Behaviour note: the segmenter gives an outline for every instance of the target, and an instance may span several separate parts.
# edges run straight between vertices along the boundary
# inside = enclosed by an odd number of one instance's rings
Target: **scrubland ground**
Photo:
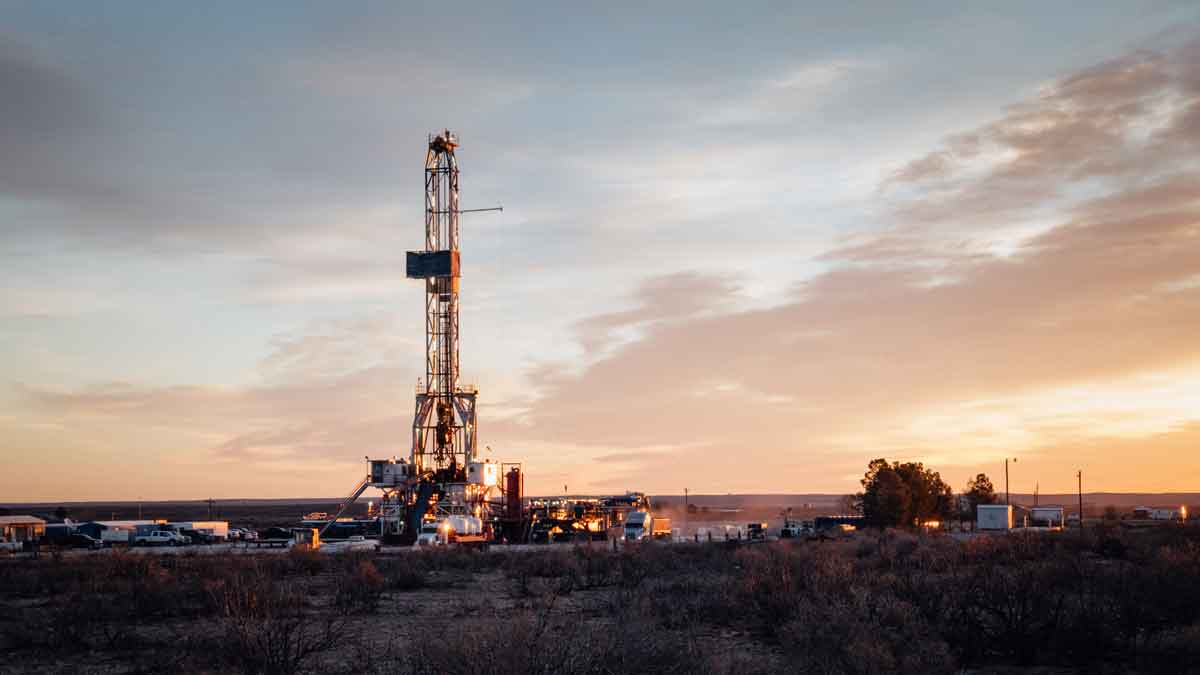
[[[397,555],[354,553],[331,555],[294,550],[285,555],[127,555],[0,560],[0,670],[47,672],[617,673],[898,672],[990,672],[1034,668],[1049,672],[1200,672],[1200,529],[1175,527],[1145,532],[1103,532],[999,536],[960,541],[942,536],[862,533],[848,541],[756,544],[737,547],[715,544],[646,545],[615,552],[606,547],[565,547],[521,552],[419,551]]]

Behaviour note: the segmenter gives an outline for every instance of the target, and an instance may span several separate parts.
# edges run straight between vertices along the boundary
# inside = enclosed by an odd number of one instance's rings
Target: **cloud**
[[[0,133],[0,196],[68,201],[73,204],[110,205],[120,204],[125,198],[119,186],[104,176],[83,170],[79,165],[89,160],[83,145],[94,139],[119,134],[119,127],[99,96],[83,81],[48,55],[0,32]]]
[[[608,448],[703,441],[705,448],[673,457],[683,474],[708,475],[730,455],[765,468],[830,450],[837,457],[869,457],[882,448],[906,454],[945,453],[934,434],[912,436],[904,421],[922,409],[1000,395],[1016,398],[1007,423],[1017,431],[1037,417],[1040,391],[1086,382],[1101,393],[1129,374],[1158,370],[1180,373],[1182,390],[1194,393],[1200,384],[1184,367],[1200,360],[1200,350],[1190,336],[1200,329],[1200,293],[1188,283],[1200,270],[1200,186],[1186,154],[1177,149],[1159,153],[1162,141],[1190,122],[1187,85],[1200,67],[1177,51],[1165,56],[1139,53],[1092,68],[1051,86],[1049,91],[975,132],[949,137],[948,146],[971,147],[966,138],[985,138],[1021,152],[980,173],[948,171],[953,189],[936,186],[902,196],[895,212],[904,225],[829,254],[841,265],[800,285],[795,301],[771,309],[697,316],[647,306],[625,313],[599,315],[581,323],[593,338],[634,322],[653,321],[636,340],[623,344],[581,372],[532,376],[542,396],[504,433]],[[931,200],[947,221],[973,221],[978,197],[1010,179],[1020,182],[1021,209],[1054,206],[1052,223],[1019,243],[1010,255],[997,256],[954,236],[930,223],[905,222],[915,202]],[[1094,415],[1098,434],[1110,417],[1132,416],[1148,434],[1178,422],[1177,416],[1164,417],[1145,397],[1136,397]],[[713,277],[710,288],[695,277],[666,277],[652,283],[704,306],[703,292],[716,302],[731,294],[726,282]],[[1149,99],[1175,100],[1172,114],[1143,142],[1126,138],[1157,110]],[[1064,206],[1057,199],[1078,183],[1115,174],[1136,179],[1098,183]],[[1091,145],[1079,123],[1110,135],[1109,142]],[[966,457],[987,451],[989,438],[958,448]],[[1060,108],[1082,117],[1097,115],[1095,121],[1062,120]],[[647,477],[666,465],[647,461]],[[1087,438],[1087,424],[1078,423],[1074,433]],[[967,415],[944,424],[974,424]],[[1018,130],[1035,118],[1047,123]],[[1058,152],[1036,149],[1044,141]]]
[[[311,381],[351,374],[384,363],[419,363],[423,356],[424,342],[394,318],[375,316],[354,317],[313,322],[300,331],[274,336],[270,342],[272,350],[259,364],[259,372],[267,382],[284,382]]]
[[[892,265],[838,267],[803,284],[791,302],[767,309],[737,311],[738,286],[730,279],[690,273],[654,278],[643,285],[633,309],[596,315],[579,326],[592,338],[596,360],[575,371],[546,364],[528,373],[529,388],[539,394],[509,415],[483,418],[483,441],[530,463],[539,490],[560,479],[583,489],[643,485],[646,489],[789,490],[789,475],[814,489],[841,490],[835,476],[853,475],[873,455],[938,458],[950,466],[969,466],[1020,444],[1033,451],[1046,438],[1084,444],[1089,424],[1100,434],[1116,416],[1130,418],[1140,433],[1153,435],[1181,421],[1176,413],[1164,418],[1142,389],[1123,390],[1113,383],[1155,369],[1170,374],[1200,358],[1193,336],[1200,328],[1200,288],[1160,288],[1200,273],[1200,185],[1186,175],[1159,183],[1096,198],[1065,214],[1065,221],[1004,259],[965,255],[947,262],[955,281],[929,285],[931,275],[946,273],[899,259]],[[75,430],[148,427],[187,439],[190,455],[292,469],[341,461],[347,467],[364,454],[405,454],[410,390],[403,372],[373,364],[417,361],[418,346],[391,337],[408,334],[386,322],[344,320],[277,337],[262,366],[263,384],[232,388],[99,386],[76,392],[23,389],[30,422],[53,420]],[[1046,417],[1077,395],[1043,393],[1078,383],[1117,402],[1070,419],[1071,434],[1045,435]],[[1200,394],[1192,371],[1179,371],[1175,397]],[[1007,400],[1000,410],[978,409],[972,402],[999,397]],[[825,482],[815,485],[803,478],[817,466]],[[994,436],[996,414],[1009,434]],[[612,340],[633,327],[633,339]]]
[[[868,62],[843,59],[831,59],[808,62],[782,71],[773,77],[764,78],[734,92],[725,92],[711,100],[692,101],[701,111],[696,121],[702,126],[727,127],[785,123],[828,104],[829,100],[841,95],[857,81],[879,70],[879,66]]]
[[[896,169],[880,187],[898,197],[891,206],[895,222],[886,236],[873,239],[869,247],[852,242],[826,256],[855,261],[890,260],[901,250],[911,259],[923,251],[936,260],[939,250],[955,247],[985,249],[993,243],[987,231],[1046,218],[1048,213],[1133,184],[1151,183],[1196,170],[1196,128],[1200,107],[1200,91],[1195,87],[1197,38],[1162,51],[1138,50],[1047,84],[1034,98],[1010,106],[1004,116],[978,129],[949,136],[941,147]]]
[[[637,308],[592,316],[575,324],[575,331],[582,346],[589,355],[611,347],[624,335],[625,339],[636,339],[638,332],[659,322],[670,321],[725,310],[737,298],[739,289],[731,280],[711,277],[694,272],[685,272],[649,279],[643,282],[635,293]]]
[[[572,364],[535,363],[502,417],[482,416],[482,440],[527,463],[536,481],[667,490],[841,490],[871,456],[932,457],[963,468],[1019,444],[1046,457],[1066,447],[1098,449],[1092,462],[1110,461],[1133,446],[1115,428],[1172,448],[1189,420],[1128,381],[1145,372],[1175,378],[1174,396],[1194,397],[1200,323],[1200,200],[1195,147],[1200,69],[1195,44],[1136,52],[1059,79],[984,125],[954,133],[884,179],[877,199],[888,228],[849,239],[823,256],[819,274],[795,274],[795,290],[771,307],[746,307],[744,279],[694,263],[693,249],[714,258],[775,248],[778,239],[796,237],[795,227],[714,247],[689,236],[698,222],[745,233],[743,207],[787,186],[786,165],[797,160],[770,145],[724,141],[668,155],[651,152],[631,169],[627,147],[610,148],[593,166],[566,151],[557,167],[585,169],[629,206],[594,211],[564,227],[568,206],[558,202],[538,213],[529,229],[480,237],[518,237],[532,265],[511,267],[530,284],[552,284],[564,311],[583,312],[578,292],[548,272],[591,263],[585,255],[554,257],[545,250],[568,243],[590,255],[635,250],[603,261],[624,281],[633,261],[646,271],[663,250],[687,259],[697,271],[649,275],[622,309],[598,311],[572,324],[585,358]],[[364,454],[404,454],[408,445],[411,373],[382,363],[419,364],[419,346],[391,336],[412,336],[410,324],[339,319],[280,334],[260,366],[260,380],[235,387],[107,384],[81,388],[20,387],[19,414],[4,419],[6,452],[24,455],[29,447],[131,447],[150,458],[157,442],[179,455],[223,467],[236,461],[279,472],[316,467],[347,471]],[[347,297],[395,287],[396,271],[370,249],[404,242],[378,238],[387,208],[314,207],[332,192],[299,195],[282,213],[250,221],[272,241],[253,287],[262,301]],[[234,203],[222,237],[254,236],[237,230],[256,205],[295,194],[285,188]],[[760,82],[778,90],[827,84],[815,74]],[[34,98],[68,97],[69,85],[24,85]],[[668,213],[651,200],[658,190],[698,212]],[[1071,404],[1082,389],[1113,401],[1081,411]],[[770,169],[771,179],[747,186],[745,166]],[[347,223],[335,236],[312,236],[314,223]],[[322,141],[279,163],[286,169],[328,145]],[[7,76],[15,81],[56,81],[40,66],[38,78]],[[300,223],[286,238],[276,235],[293,216]],[[195,237],[202,222],[173,231]],[[314,168],[314,178],[341,166]],[[355,229],[359,214],[374,217]]]

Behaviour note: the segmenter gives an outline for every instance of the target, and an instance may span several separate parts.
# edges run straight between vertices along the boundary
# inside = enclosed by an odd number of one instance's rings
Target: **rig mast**
[[[469,212],[503,210],[496,208],[462,210],[459,206],[459,172],[455,155],[459,139],[448,130],[429,136],[425,162],[425,249],[406,253],[406,277],[421,280],[425,287],[425,330],[426,342],[425,375],[416,388],[410,458],[368,459],[369,471],[344,502],[326,529],[369,487],[383,491],[378,512],[381,536],[385,542],[411,543],[423,527],[442,522],[447,528],[479,528],[488,536],[519,533],[522,514],[522,473],[520,464],[504,464],[477,457],[476,388],[460,384],[459,346],[460,214]]]
[[[455,153],[459,139],[447,130],[429,139],[425,165],[425,250],[407,252],[407,277],[425,281],[426,375],[416,394],[410,462],[418,475],[431,472],[438,481],[463,481],[476,453],[476,409],[477,391],[473,386],[460,386],[459,292],[460,274],[459,239],[460,234],[459,173]]]

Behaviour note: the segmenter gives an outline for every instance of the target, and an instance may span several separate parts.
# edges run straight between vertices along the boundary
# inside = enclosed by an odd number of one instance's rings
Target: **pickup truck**
[[[175,532],[161,530],[142,535],[135,536],[134,545],[153,545],[174,546],[191,543],[189,538]]]
[[[445,545],[445,541],[440,532],[439,524],[433,521],[429,521],[422,524],[413,547],[433,547]]]

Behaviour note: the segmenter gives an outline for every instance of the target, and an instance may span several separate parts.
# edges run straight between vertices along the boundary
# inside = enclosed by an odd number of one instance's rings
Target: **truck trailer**
[[[657,540],[662,539],[672,539],[671,519],[659,516],[652,519],[652,538]]]
[[[977,508],[977,529],[982,530],[1011,530],[1013,526],[1013,507],[1009,505],[1002,505],[980,504]]]

